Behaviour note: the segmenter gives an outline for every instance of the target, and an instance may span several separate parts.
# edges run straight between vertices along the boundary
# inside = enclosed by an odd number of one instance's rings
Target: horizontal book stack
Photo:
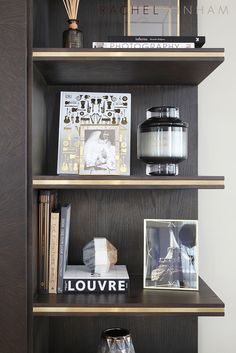
[[[199,36],[201,37],[185,36],[173,36],[165,37],[149,36],[145,37],[141,36],[116,36],[112,37],[108,37],[108,42],[93,42],[93,48],[119,49],[182,49],[201,48],[205,43],[205,37]]]

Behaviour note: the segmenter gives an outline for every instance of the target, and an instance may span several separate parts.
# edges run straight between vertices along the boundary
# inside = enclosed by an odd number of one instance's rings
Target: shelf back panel
[[[69,256],[69,264],[82,264],[82,247],[95,236],[106,236],[118,249],[119,264],[126,264],[130,273],[142,274],[143,266],[143,219],[151,218],[198,219],[198,192],[194,190],[63,190],[59,190],[59,202],[72,202],[72,211]],[[159,86],[137,85],[128,86],[120,85],[109,86],[93,85],[55,86],[46,85],[40,74],[36,73],[34,87],[35,101],[32,120],[33,130],[33,175],[56,175],[59,116],[60,91],[125,92],[132,94],[131,162],[131,175],[138,176],[145,176],[145,165],[137,159],[137,127],[145,118],[147,109],[153,106],[164,105],[175,105],[180,108],[181,118],[189,124],[189,159],[180,165],[180,176],[193,176],[198,174],[198,118],[197,103],[198,95],[196,86]],[[163,353],[197,353],[198,321],[196,317],[129,317],[60,317],[34,317],[34,353],[68,352],[73,353],[91,353],[96,351],[102,330],[108,327],[117,326],[125,327],[131,330],[136,352],[155,353],[159,350]],[[121,6],[127,1],[107,0],[90,0],[89,5],[87,1],[81,0],[79,12],[80,29],[84,32],[84,47],[91,47],[92,41],[105,41],[108,35],[123,35],[124,21],[123,15],[111,14],[108,8]],[[62,3],[54,0],[34,0],[33,39],[33,46],[39,48],[62,47],[62,34],[66,27],[66,14]],[[184,7],[185,2],[181,1],[181,15],[180,26],[182,35],[197,35],[197,17],[194,10],[197,4],[197,0],[189,0],[186,6],[191,9],[192,15]],[[37,232],[34,230],[33,253],[37,258]],[[37,204],[34,208],[35,223],[37,226]],[[34,273],[37,274],[37,261],[34,261]],[[34,277],[34,292],[35,294],[36,277]],[[105,13],[100,11],[105,7]]]
[[[180,176],[194,176],[198,175],[198,122],[197,113],[198,115],[197,102],[198,90],[196,86],[146,86],[142,85],[138,86],[48,86],[47,95],[47,145],[46,175],[56,175],[59,122],[60,91],[95,92],[131,93],[131,175],[138,176],[144,176],[146,167],[144,163],[137,159],[137,126],[146,119],[146,110],[154,106],[169,105],[179,107],[181,119],[189,124],[189,154],[187,160],[180,164]]]
[[[79,29],[83,31],[84,35],[84,47],[87,48],[91,47],[93,41],[107,41],[109,35],[116,35],[120,36],[124,35],[126,24],[127,0],[89,0],[89,2],[85,0],[81,0],[78,13]],[[67,29],[67,15],[62,1],[52,0],[34,0],[33,5],[33,46],[38,48],[43,47],[51,47],[58,48],[62,47],[62,37],[63,31]],[[188,2],[180,0],[180,31],[181,35],[197,35],[197,0],[188,0]]]
[[[144,228],[144,219],[187,219],[192,220],[197,219],[197,191],[193,190],[176,190],[170,191],[159,190],[153,191],[147,190],[143,191],[135,190],[92,190],[88,191],[84,190],[61,190],[59,193],[59,201],[62,203],[71,202],[72,206],[71,224],[69,254],[69,264],[83,264],[82,255],[82,248],[94,237],[107,237],[114,245],[118,250],[118,263],[127,266],[129,272],[135,274],[141,275],[143,270],[143,250]]]
[[[133,342],[136,353],[144,353],[142,352],[153,353],[159,352],[166,353],[197,353],[198,349],[197,336],[198,331],[197,326],[198,321],[197,318],[190,318],[176,317],[160,318],[150,317],[147,319],[139,317],[135,317],[115,318],[110,317],[108,318],[50,318],[50,340],[49,342],[50,352],[65,353],[63,352],[78,353],[89,353],[96,352],[100,341],[101,332],[108,327],[121,327],[128,328],[131,332]],[[67,334],[65,336],[65,330]]]

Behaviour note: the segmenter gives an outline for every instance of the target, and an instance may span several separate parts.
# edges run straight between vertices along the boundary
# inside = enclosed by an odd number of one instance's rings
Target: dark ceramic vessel
[[[64,31],[63,34],[63,47],[66,48],[83,48],[83,32],[78,29],[78,21],[76,20],[68,20],[68,30]]]
[[[134,347],[132,341],[131,335],[129,331],[129,330],[121,328],[111,328],[103,331],[101,338],[101,342],[98,351],[98,353],[135,353]]]

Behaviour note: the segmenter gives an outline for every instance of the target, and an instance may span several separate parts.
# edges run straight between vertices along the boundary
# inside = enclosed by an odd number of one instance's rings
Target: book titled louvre
[[[113,266],[113,268],[107,273],[100,275],[96,274],[92,274],[85,266],[81,265],[82,266],[67,266],[67,269],[64,275],[63,286],[63,293],[72,293],[76,294],[81,293],[124,293],[128,291],[129,285],[129,276],[127,271],[126,266],[120,265]]]

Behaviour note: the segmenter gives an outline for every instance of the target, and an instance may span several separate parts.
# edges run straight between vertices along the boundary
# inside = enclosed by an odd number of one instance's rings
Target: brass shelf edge
[[[87,179],[75,180],[64,179],[62,180],[52,180],[48,179],[42,180],[33,179],[33,186],[55,185],[62,186],[71,186],[69,185],[76,186],[110,186],[108,185],[115,186],[224,186],[224,180],[183,180],[85,180]]]
[[[171,58],[179,58],[177,57],[184,58],[203,58],[207,57],[213,58],[217,57],[222,58],[226,57],[224,52],[163,52],[121,52],[108,52],[110,51],[102,52],[58,52],[48,51],[50,52],[33,51],[32,55],[34,59],[35,58],[58,58],[56,57],[65,58],[81,58],[85,57],[104,58],[126,58],[128,57],[133,58],[137,57],[148,58],[164,58],[162,57]]]
[[[193,307],[185,308],[168,308],[164,307],[156,308],[132,308],[126,307],[118,308],[112,307],[114,308],[108,307],[110,308],[104,307],[33,307],[33,313],[200,313],[207,314],[207,313],[211,314],[216,313],[224,313],[224,308],[197,308]]]

